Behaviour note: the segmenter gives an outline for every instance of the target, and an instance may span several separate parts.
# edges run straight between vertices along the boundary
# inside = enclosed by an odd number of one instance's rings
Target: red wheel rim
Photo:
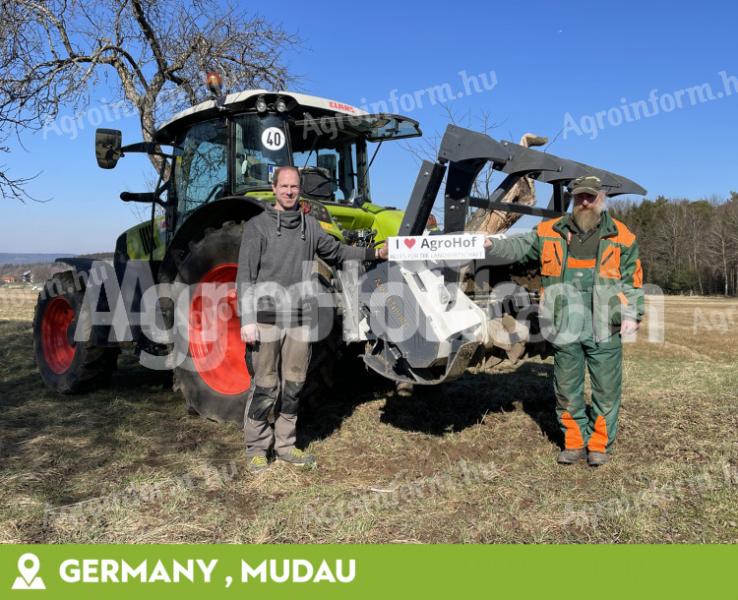
[[[67,299],[59,296],[52,299],[46,307],[41,324],[41,340],[43,356],[48,367],[56,374],[62,374],[70,368],[75,354],[75,346],[69,342],[68,331],[74,319],[74,310]]]
[[[227,263],[215,267],[203,276],[196,290],[190,305],[189,324],[189,348],[195,369],[206,384],[215,391],[224,395],[238,395],[246,392],[250,386],[250,378],[245,361],[245,345],[240,336],[240,320],[236,311],[237,299],[235,280],[238,266],[234,263]],[[208,286],[204,294],[204,284],[217,284]],[[218,302],[209,301],[213,296]]]

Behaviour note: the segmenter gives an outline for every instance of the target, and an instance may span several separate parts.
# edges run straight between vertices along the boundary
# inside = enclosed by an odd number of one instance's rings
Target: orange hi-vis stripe
[[[636,288],[642,288],[643,284],[643,273],[641,261],[640,259],[636,259],[636,265],[633,277],[633,286]]]
[[[600,264],[599,273],[602,278],[621,280],[620,262],[621,258],[621,249],[616,245],[610,245],[603,255]]]
[[[635,235],[630,231],[626,225],[616,219],[612,219],[615,225],[617,230],[617,235],[611,240],[626,247],[630,247],[635,241]]]
[[[585,269],[594,268],[596,264],[596,258],[588,259],[579,259],[569,256],[567,259],[567,268],[574,268]]]
[[[565,449],[580,449],[584,447],[584,441],[578,425],[569,412],[565,411],[561,416],[561,421],[566,429],[565,436]]]
[[[560,221],[562,217],[549,220],[541,221],[537,226],[537,233],[539,237],[550,237],[561,238],[560,234],[554,229],[554,225]]]
[[[588,447],[590,451],[603,453],[606,452],[606,448],[608,440],[607,428],[605,420],[602,415],[598,415],[595,421],[594,428],[589,440]]]

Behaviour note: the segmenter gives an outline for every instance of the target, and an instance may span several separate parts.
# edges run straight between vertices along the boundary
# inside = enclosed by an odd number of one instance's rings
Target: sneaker
[[[579,449],[566,449],[561,451],[558,456],[557,461],[559,464],[563,464],[568,465],[577,463],[585,459],[586,455],[586,451],[583,447]]]
[[[250,458],[247,463],[248,471],[252,473],[257,473],[265,471],[269,467],[269,463],[266,456],[261,455],[257,455]]]
[[[279,454],[275,457],[282,461],[295,465],[309,467],[315,466],[316,460],[314,455],[306,453],[303,451],[296,448],[293,448],[283,454]]]
[[[606,453],[589,451],[588,456],[588,464],[593,467],[601,466],[607,464],[610,460],[610,455]]]

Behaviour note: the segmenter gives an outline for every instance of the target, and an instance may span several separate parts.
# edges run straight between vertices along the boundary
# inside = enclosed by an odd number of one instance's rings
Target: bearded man
[[[548,317],[551,325],[548,336],[554,350],[554,389],[557,403],[556,412],[564,438],[563,448],[558,455],[558,463],[568,465],[587,459],[589,466],[601,466],[609,461],[617,435],[622,383],[622,335],[635,332],[643,315],[642,270],[636,238],[624,224],[611,217],[606,210],[605,197],[600,178],[585,175],[572,181],[568,187],[573,200],[573,212],[559,218],[541,222],[531,233],[506,239],[487,240],[485,246],[490,256],[512,262],[534,260],[540,263],[542,316]],[[592,392],[590,405],[584,401],[585,368],[589,372]]]

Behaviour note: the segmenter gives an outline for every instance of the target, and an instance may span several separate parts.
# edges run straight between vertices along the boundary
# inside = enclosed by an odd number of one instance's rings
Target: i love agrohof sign
[[[485,258],[484,243],[484,235],[478,234],[455,234],[451,235],[399,236],[388,238],[388,258],[392,261],[447,260],[464,260],[481,259]]]

